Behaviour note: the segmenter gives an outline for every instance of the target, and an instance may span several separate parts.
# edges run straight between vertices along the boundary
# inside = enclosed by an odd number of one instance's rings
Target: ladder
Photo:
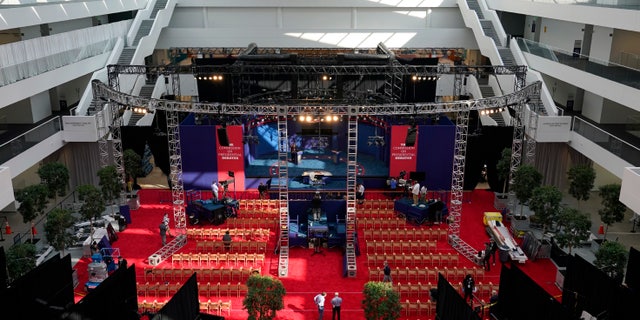
[[[288,275],[289,252],[289,225],[288,202],[288,153],[289,147],[287,133],[287,107],[278,107],[278,111],[277,115],[278,119],[277,123],[278,127],[278,178],[279,196],[278,200],[279,224],[279,233],[278,245],[279,249],[278,274],[281,278]]]
[[[346,237],[347,241],[346,245],[347,273],[349,277],[356,277],[357,270],[356,265],[355,243],[356,227],[355,223],[356,219],[356,196],[357,174],[357,150],[358,128],[358,121],[357,108],[350,108],[348,116],[347,158],[347,175],[346,179],[347,191],[346,233]]]

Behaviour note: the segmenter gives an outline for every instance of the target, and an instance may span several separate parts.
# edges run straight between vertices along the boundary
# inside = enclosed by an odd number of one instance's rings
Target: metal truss
[[[346,189],[347,198],[346,202],[347,207],[346,218],[346,237],[347,241],[346,245],[347,271],[349,277],[356,277],[357,273],[355,244],[356,228],[355,224],[357,215],[356,207],[357,169],[358,121],[358,111],[356,106],[349,109],[348,121],[347,142],[347,166]]]
[[[174,221],[176,232],[182,234],[186,234],[185,196],[182,175],[183,174],[182,170],[181,147],[179,128],[179,113],[170,111],[166,113],[169,150],[171,191],[172,193],[172,201]]]
[[[279,224],[278,243],[279,249],[278,272],[279,276],[283,277],[288,275],[289,256],[289,223],[288,178],[288,162],[289,146],[287,133],[289,128],[287,127],[288,117],[287,108],[283,106],[278,106],[277,111],[278,139],[278,182],[279,196],[278,200],[279,206]]]
[[[279,241],[280,249],[279,274],[285,277],[288,273],[289,242],[288,235],[289,214],[288,209],[288,143],[286,121],[288,117],[308,113],[319,108],[337,115],[347,116],[349,123],[349,140],[348,149],[347,189],[348,223],[355,222],[355,186],[357,178],[357,119],[361,116],[402,115],[418,115],[452,113],[457,113],[456,140],[450,209],[453,219],[450,228],[449,241],[454,248],[473,261],[476,250],[460,239],[459,234],[462,207],[464,170],[469,111],[474,110],[481,110],[498,107],[511,106],[517,112],[513,118],[514,134],[512,150],[511,175],[520,164],[524,136],[523,119],[525,104],[531,99],[539,96],[541,84],[537,82],[505,96],[473,100],[442,103],[417,103],[369,105],[329,105],[312,107],[299,105],[283,106],[185,102],[144,98],[123,93],[98,81],[92,82],[94,96],[112,101],[112,125],[118,128],[117,138],[119,142],[119,128],[121,120],[117,107],[125,105],[147,106],[149,110],[166,110],[170,140],[170,149],[172,190],[176,223],[184,227],[186,223],[184,216],[184,192],[183,188],[178,126],[178,113],[183,112],[206,114],[244,115],[251,114],[278,117],[279,146],[278,144],[280,219]],[[137,66],[108,66],[119,71],[136,71]],[[490,67],[497,71],[527,70],[519,67]],[[443,71],[457,68],[450,66],[445,68],[438,66]],[[353,243],[353,238],[348,238],[347,246]]]
[[[100,158],[100,166],[103,168],[109,165],[109,160],[110,156],[108,140],[109,132],[109,128],[112,118],[107,121],[105,113],[108,109],[103,107],[102,110],[98,110],[96,113],[96,119],[98,135],[100,137],[98,140],[98,146]]]
[[[180,81],[179,77],[181,75],[174,73],[171,74],[172,86],[172,94],[176,97],[177,97],[181,96]]]
[[[124,167],[124,164],[121,135],[121,127],[123,124],[123,119],[120,115],[123,107],[119,104],[112,101],[108,103],[111,120],[111,126],[109,132],[110,132],[113,150],[113,160],[117,171],[120,177],[121,187],[121,195],[124,201],[124,192],[126,189],[126,179]]]

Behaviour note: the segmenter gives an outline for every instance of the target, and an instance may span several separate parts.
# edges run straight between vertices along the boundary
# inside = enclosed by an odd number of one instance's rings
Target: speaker
[[[407,135],[405,141],[405,146],[407,146],[411,147],[415,145],[417,133],[417,128],[409,128],[407,131]]]
[[[221,146],[229,146],[229,141],[227,133],[226,128],[218,128],[217,131],[218,139]]]

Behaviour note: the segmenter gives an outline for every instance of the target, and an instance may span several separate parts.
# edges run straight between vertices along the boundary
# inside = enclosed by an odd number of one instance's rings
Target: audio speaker
[[[415,145],[417,132],[417,128],[409,128],[407,131],[407,135],[405,141],[405,146],[407,146],[411,147]]]
[[[218,139],[221,146],[229,146],[229,141],[227,133],[226,128],[218,128],[217,131]]]

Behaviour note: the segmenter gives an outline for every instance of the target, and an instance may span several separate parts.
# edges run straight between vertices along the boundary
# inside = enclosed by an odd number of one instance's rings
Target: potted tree
[[[99,185],[100,185],[103,197],[107,203],[114,205],[119,197],[123,189],[123,185],[119,174],[115,166],[106,166],[98,170],[97,174],[99,178]]]
[[[606,241],[601,245],[599,249],[595,254],[596,258],[593,264],[608,275],[608,276],[621,283],[624,273],[624,269],[627,262],[627,249],[620,243],[613,241]]]
[[[276,311],[284,309],[284,296],[286,293],[284,286],[280,280],[269,276],[255,275],[251,275],[247,281],[247,294],[243,300],[243,308],[246,309],[249,315],[248,320],[271,320],[276,318]]]
[[[608,228],[612,224],[623,220],[626,207],[623,203],[619,201],[621,185],[617,184],[608,184],[599,187],[599,193],[601,200],[602,208],[598,210],[601,220],[605,224],[604,237],[602,238],[606,239]]]
[[[555,239],[560,247],[568,247],[570,255],[572,252],[572,248],[578,245],[589,238],[591,225],[591,221],[587,216],[572,208],[564,207],[558,217],[558,224],[561,226],[561,230],[556,234]]]
[[[48,192],[47,187],[41,184],[36,185],[32,185],[17,191],[15,197],[20,204],[17,211],[22,215],[24,223],[32,225],[34,220],[39,216],[43,214],[47,204],[47,196]],[[37,241],[34,238],[33,226],[30,239],[33,244]]]
[[[36,249],[35,245],[28,243],[24,243],[20,244],[17,244],[8,249],[7,256],[7,269],[9,277],[12,281],[19,278],[31,270],[36,267]]]
[[[522,165],[514,172],[513,183],[511,189],[515,194],[518,200],[522,206],[521,208],[520,215],[515,218],[518,219],[527,219],[522,215],[523,211],[523,206],[527,204],[532,195],[534,189],[540,186],[542,181],[542,176],[533,166],[529,165]]]
[[[542,225],[543,234],[545,233],[547,228],[551,226],[556,219],[560,207],[560,203],[562,199],[562,193],[554,186],[542,186],[534,189],[529,200],[529,208],[534,212],[535,220],[538,223]]]
[[[134,187],[137,183],[137,177],[142,174],[142,160],[140,155],[132,149],[128,149],[124,151],[123,156],[125,174],[127,181],[127,186],[128,192],[133,192]]]
[[[53,248],[64,253],[65,248],[69,246],[73,243],[74,237],[68,230],[73,227],[75,220],[70,211],[59,208],[55,208],[48,214],[46,223],[45,224],[45,228],[47,240]]]
[[[580,208],[580,201],[587,201],[590,197],[590,193],[594,186],[595,176],[596,178],[595,170],[591,166],[585,165],[579,165],[571,168],[568,172],[568,180],[570,181],[569,192],[578,202],[578,208]]]
[[[47,196],[52,199],[57,203],[57,196],[65,196],[69,182],[69,170],[62,164],[58,162],[51,162],[43,165],[38,169],[38,174],[47,189]]]
[[[83,202],[80,209],[80,213],[83,219],[90,221],[90,235],[93,236],[93,230],[94,232],[93,224],[95,220],[101,216],[105,209],[105,201],[101,192],[98,188],[92,185],[83,185],[78,188],[79,199]]]
[[[381,282],[367,282],[364,287],[363,293],[364,297],[362,304],[366,319],[371,320],[394,320],[400,318],[401,308],[400,298],[398,294],[392,287],[385,283]]]
[[[511,166],[511,158],[512,154],[510,148],[506,148],[502,150],[500,159],[496,165],[496,171],[498,177],[502,183],[502,188],[501,193],[496,193],[495,205],[494,206],[499,209],[505,208],[507,205],[507,201],[508,195],[506,192],[510,174]]]

